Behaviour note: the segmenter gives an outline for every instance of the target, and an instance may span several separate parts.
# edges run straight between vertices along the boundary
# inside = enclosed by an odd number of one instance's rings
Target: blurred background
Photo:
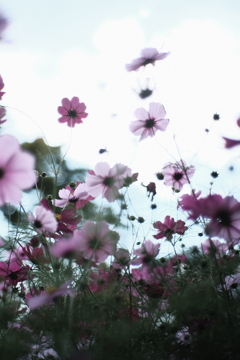
[[[135,172],[139,172],[139,181],[130,192],[134,215],[142,216],[150,221],[163,220],[166,215],[184,218],[176,209],[176,198],[191,189],[186,185],[180,194],[175,194],[156,179],[156,175],[167,162],[182,159],[196,167],[196,174],[192,180],[193,188],[202,190],[207,194],[212,186],[212,192],[239,197],[239,149],[225,150],[222,135],[240,140],[240,130],[235,123],[240,114],[240,35],[239,24],[240,2],[224,0],[197,1],[193,0],[133,0],[129,1],[91,0],[43,0],[37,3],[30,0],[1,0],[0,11],[10,22],[3,34],[0,45],[0,73],[4,79],[6,93],[1,103],[7,110],[7,122],[1,126],[1,133],[9,133],[17,137],[20,142],[32,142],[42,137],[49,146],[60,147],[70,168],[93,169],[98,161],[107,161],[112,167],[117,161],[127,165]],[[129,132],[129,123],[134,120],[134,112],[139,106],[148,109],[150,101],[163,103],[171,123],[166,132],[159,132],[155,137],[139,142],[139,138]],[[77,125],[72,129],[58,122],[59,115],[57,109],[64,97],[71,98],[77,96],[86,104],[88,115],[83,124]],[[155,67],[148,65],[144,70],[128,73],[125,68],[126,64],[137,58],[144,47],[154,47],[161,51],[171,51],[170,55],[162,61],[157,61]],[[146,198],[146,190],[140,183],[147,185],[151,181],[157,182],[156,210],[150,210],[151,200]],[[153,90],[152,96],[142,100],[137,93],[146,88]],[[213,181],[210,175],[211,171],[218,171],[219,177]],[[148,222],[142,236],[147,236],[150,229]],[[220,115],[220,121],[212,120],[215,113]],[[103,154],[99,154],[99,149],[107,149]]]

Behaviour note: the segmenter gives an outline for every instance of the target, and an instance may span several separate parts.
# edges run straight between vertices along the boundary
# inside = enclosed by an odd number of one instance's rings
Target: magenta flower
[[[80,237],[80,243],[79,250],[84,253],[84,257],[98,263],[105,261],[109,255],[114,255],[116,249],[116,245],[119,239],[118,233],[109,229],[108,224],[104,221],[100,221],[99,223],[95,223],[91,221],[86,221],[81,230],[77,233]]]
[[[201,195],[201,191],[195,192],[194,188],[191,195],[187,194],[182,195],[180,199],[179,204],[184,211],[188,211],[190,213],[189,218],[192,219],[196,220],[199,217],[200,213],[199,205],[197,200],[200,195]]]
[[[212,195],[207,196],[209,197],[199,199],[198,202],[200,215],[211,220],[206,226],[205,231],[208,236],[212,237],[216,236],[225,240],[230,244],[234,243],[239,242],[240,234],[240,203],[232,196],[228,196],[224,198],[219,195],[216,194]]]
[[[1,207],[6,203],[10,203],[17,204],[20,202],[22,194],[22,190],[26,190],[31,188],[34,184],[36,180],[36,176],[34,170],[35,161],[33,156],[21,150],[20,146],[16,138],[10,135],[4,135],[0,137],[0,205]]]
[[[80,249],[80,237],[81,231],[79,230],[75,230],[72,237],[68,238],[62,238],[60,239],[52,245],[50,251],[53,256],[57,258],[64,257],[66,258],[71,257],[76,253],[80,252],[79,247]]]
[[[131,261],[132,266],[133,265],[137,265],[148,266],[152,263],[153,263],[155,259],[158,254],[160,249],[160,245],[159,243],[157,244],[152,243],[152,241],[148,240],[144,240],[142,247],[138,248],[139,249],[134,250],[133,255],[136,255],[136,258]]]
[[[159,51],[155,48],[145,48],[141,50],[141,57],[138,58],[133,60],[131,63],[126,65],[127,72],[128,71],[134,71],[138,70],[141,66],[145,66],[144,67],[149,64],[155,65],[155,61],[162,60],[169,55],[169,53],[161,52],[157,52]]]
[[[62,199],[57,199],[53,200],[53,204],[58,207],[64,208],[70,204],[74,204],[76,206],[76,210],[81,208],[87,203],[92,200],[94,200],[94,197],[90,196],[86,191],[86,184],[84,183],[79,183],[75,189],[74,189],[67,185],[64,189],[59,190],[59,197]]]
[[[88,175],[86,178],[86,191],[91,195],[95,197],[101,194],[102,198],[106,198],[109,202],[113,202],[119,195],[118,190],[123,187],[124,183],[125,183],[124,179],[129,175],[129,168],[124,165],[119,163],[111,168],[106,162],[99,162],[95,167],[94,171],[90,170]]]
[[[0,75],[0,100],[2,100],[2,96],[6,93],[4,92],[1,91],[3,89],[4,85],[3,80],[1,75]],[[1,18],[0,21],[1,23]]]
[[[148,137],[148,136],[153,137],[157,130],[165,131],[169,123],[169,119],[165,119],[166,113],[163,104],[153,102],[149,104],[149,109],[148,113],[144,108],[139,108],[135,111],[134,115],[138,120],[131,122],[130,127],[130,131],[136,135],[141,135],[140,141]]]
[[[21,282],[28,279],[28,273],[31,267],[27,266],[23,266],[22,263],[15,258],[8,262],[9,263],[4,262],[0,262],[0,276],[4,278],[7,282],[9,284],[13,286],[16,286],[18,282]]]
[[[32,213],[28,216],[28,220],[34,225],[37,232],[41,233],[45,231],[52,233],[53,233],[57,230],[58,224],[53,212],[49,210],[47,210],[42,206],[36,206],[35,209],[35,217]]]
[[[158,234],[153,236],[155,237],[153,238],[160,239],[165,237],[167,240],[171,240],[173,236],[173,234],[177,233],[178,234],[183,235],[188,228],[189,227],[185,226],[185,222],[181,220],[179,220],[175,222],[175,220],[169,216],[166,216],[164,222],[165,223],[158,221],[153,224],[153,227],[159,230]]]
[[[86,106],[84,103],[80,103],[79,98],[77,97],[73,97],[72,100],[65,98],[62,99],[62,105],[64,106],[60,106],[58,107],[58,111],[62,116],[57,120],[61,123],[65,123],[66,121],[69,127],[73,127],[76,125],[74,124],[79,124],[83,122],[82,119],[87,117],[88,113],[85,112],[86,108]]]
[[[185,162],[182,160],[178,161],[180,162],[172,163],[167,163],[162,170],[162,174],[164,175],[164,181],[165,185],[170,186],[172,186],[173,190],[177,191],[181,190],[184,184],[189,183],[189,178],[190,178],[194,175],[195,170],[194,166],[190,165],[192,166],[187,167]]]

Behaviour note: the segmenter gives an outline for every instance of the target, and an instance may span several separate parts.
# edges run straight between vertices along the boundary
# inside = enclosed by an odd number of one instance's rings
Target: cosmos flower
[[[188,227],[185,226],[185,222],[181,220],[179,220],[175,222],[175,220],[169,216],[166,216],[164,221],[163,223],[159,221],[155,222],[153,225],[154,228],[158,229],[158,231],[159,231],[157,235],[154,235],[154,238],[159,239],[164,238],[164,236],[167,240],[171,240],[173,236],[173,234],[177,233],[178,234],[183,235],[188,228]]]
[[[220,195],[215,194],[213,195],[209,195],[208,197],[199,199],[198,202],[200,214],[202,216],[210,219],[209,223],[205,226],[205,231],[208,236],[212,237],[216,236],[225,240],[230,244],[234,243],[239,243],[240,235],[240,203],[232,196],[227,196],[224,198]]]
[[[86,221],[81,230],[77,233],[80,237],[80,243],[79,250],[84,253],[84,257],[98,263],[105,261],[109,255],[114,255],[116,249],[116,245],[119,239],[118,233],[110,230],[108,225],[105,221],[101,221],[97,223],[90,221]]]
[[[42,206],[36,206],[35,209],[35,216],[31,213],[29,214],[28,219],[34,225],[37,232],[41,233],[45,231],[53,233],[57,230],[58,224],[53,212],[49,210],[47,210]]]
[[[113,202],[119,195],[118,190],[124,186],[124,178],[128,177],[130,176],[128,167],[124,165],[119,163],[110,168],[109,164],[105,162],[99,162],[95,167],[95,171],[89,170],[86,179],[86,191],[92,196],[96,197],[101,194],[102,198],[106,198],[109,202]]]
[[[138,120],[131,122],[130,126],[130,130],[133,134],[137,135],[141,135],[140,140],[147,138],[148,136],[153,137],[157,130],[165,131],[170,120],[165,118],[166,112],[163,105],[159,103],[153,102],[149,104],[149,109],[148,113],[144,108],[137,108],[134,114]]]
[[[161,60],[168,56],[170,54],[167,52],[157,52],[159,51],[155,48],[143,48],[141,52],[141,57],[138,58],[133,60],[131,63],[126,65],[127,72],[128,71],[134,71],[138,70],[141,66],[145,66],[144,67],[149,64],[155,65],[155,61]]]
[[[162,170],[162,174],[164,175],[164,181],[165,185],[170,186],[172,186],[173,190],[178,191],[182,190],[183,185],[189,182],[189,178],[190,178],[194,175],[195,170],[194,166],[190,165],[192,166],[187,167],[185,162],[182,160],[178,161],[180,162],[173,163],[169,163],[164,166]]]
[[[90,196],[86,191],[86,184],[84,183],[78,183],[77,187],[74,189],[67,185],[64,189],[59,190],[59,197],[62,199],[56,199],[52,201],[55,206],[62,208],[64,208],[70,204],[74,204],[77,210],[81,208],[87,203],[92,200],[94,200],[94,197]]]
[[[131,261],[132,266],[133,265],[136,265],[149,266],[155,259],[158,254],[160,249],[160,245],[159,243],[157,244],[152,243],[152,241],[148,240],[144,240],[141,247],[135,250],[134,249],[133,255],[135,255],[137,257]]]
[[[34,184],[36,180],[36,176],[34,170],[35,161],[33,156],[21,150],[20,146],[16,138],[10,135],[4,135],[0,137],[0,155],[1,153],[0,162],[0,207],[7,203],[17,204],[20,202],[22,195],[22,190],[26,190],[31,188]]]
[[[72,100],[65,98],[62,99],[62,106],[58,106],[58,111],[62,116],[57,120],[61,123],[65,123],[66,121],[69,127],[73,127],[76,125],[74,124],[79,124],[83,122],[82,119],[87,117],[88,113],[85,112],[86,108],[86,106],[84,103],[80,103],[79,98],[77,97],[73,97]]]
[[[0,264],[0,276],[5,278],[8,284],[15,286],[16,286],[18,282],[21,282],[27,279],[30,268],[29,266],[23,266],[21,262],[21,261],[16,260],[16,258],[11,259],[8,263],[1,261]]]

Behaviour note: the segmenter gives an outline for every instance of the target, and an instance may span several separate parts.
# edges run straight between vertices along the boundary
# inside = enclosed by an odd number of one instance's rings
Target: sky
[[[133,0],[129,1],[89,0],[43,0],[37,3],[30,0],[1,0],[0,10],[11,22],[1,42],[0,71],[5,83],[5,94],[2,103],[7,109],[7,121],[2,128],[2,133],[10,133],[18,138],[20,142],[29,141],[44,136],[50,146],[62,146],[67,160],[74,165],[93,168],[98,161],[106,161],[112,166],[118,161],[139,172],[139,184],[157,180],[155,175],[168,162],[183,159],[197,168],[193,181],[193,188],[209,191],[211,178],[209,174],[215,169],[220,175],[213,184],[213,191],[238,196],[239,156],[238,149],[225,151],[221,135],[240,139],[240,129],[235,125],[240,112],[240,37],[239,22],[240,2],[221,0],[196,1],[192,0]],[[139,138],[129,132],[129,123],[134,120],[134,111],[139,107],[147,107],[152,100],[164,104],[170,123],[166,132],[157,134],[155,138],[139,142]],[[77,96],[86,104],[89,115],[84,122],[73,129],[58,123],[57,107],[61,105],[61,98]],[[143,47],[155,47],[162,51],[170,51],[170,55],[154,67],[149,66],[143,71],[128,73],[124,65],[136,58]],[[176,196],[161,183],[157,183],[159,202],[162,214],[172,206],[171,213],[175,214]],[[153,96],[144,100],[139,98],[136,92],[147,85],[154,89]],[[137,211],[140,215],[145,212],[143,203],[139,202]],[[220,121],[212,121],[213,113],[220,113]],[[108,151],[101,155],[97,151],[105,147]],[[133,202],[138,200],[139,193],[133,193]],[[139,185],[139,192],[145,196],[145,189]],[[231,164],[235,171],[228,171]],[[160,220],[157,212],[154,220]],[[143,236],[147,236],[148,230],[144,230]],[[185,192],[190,191],[186,184]]]

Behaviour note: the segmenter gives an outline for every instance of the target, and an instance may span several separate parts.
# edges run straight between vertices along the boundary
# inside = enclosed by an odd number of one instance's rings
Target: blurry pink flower
[[[112,262],[112,267],[116,269],[123,269],[129,266],[130,260],[130,255],[128,250],[121,248],[119,248],[115,253],[114,255],[115,259],[113,263]]]
[[[232,196],[228,196],[224,198],[219,195],[216,194],[212,195],[207,196],[209,197],[199,199],[197,202],[199,206],[200,215],[211,220],[206,226],[205,229],[206,234],[211,237],[216,236],[224,239],[230,244],[234,243],[239,242],[240,236],[240,203]]]
[[[136,135],[141,135],[140,141],[148,137],[148,136],[153,137],[157,130],[165,131],[170,120],[165,118],[166,112],[163,105],[159,103],[153,102],[149,104],[149,109],[148,113],[144,108],[137,108],[134,114],[138,120],[131,122],[130,127],[130,131]]]
[[[202,243],[201,244],[201,248],[204,253],[209,254],[213,254],[215,255],[217,253],[221,255],[225,254],[228,250],[229,248],[227,244],[226,243],[222,243],[218,240],[213,240],[208,238]]]
[[[191,195],[187,194],[182,195],[180,199],[179,204],[184,211],[188,211],[189,213],[189,218],[192,219],[196,220],[199,216],[200,212],[199,205],[197,200],[200,195],[201,195],[201,191],[195,192],[194,188]]]
[[[27,302],[30,309],[30,310],[34,310],[34,309],[45,305],[52,302],[57,298],[64,295],[71,294],[72,290],[68,287],[70,286],[72,281],[70,280],[57,287],[51,286],[47,288],[45,292],[41,292],[41,294],[33,297],[27,296],[25,297],[28,298]]]
[[[35,184],[36,176],[34,170],[35,161],[33,156],[21,150],[20,146],[16,138],[10,135],[4,135],[0,137],[0,205],[3,206],[6,202],[17,204],[20,202],[22,194],[22,190],[26,190],[31,188]]]
[[[126,65],[127,72],[128,71],[134,71],[138,70],[141,66],[145,66],[144,67],[149,64],[155,65],[155,61],[161,60],[168,56],[169,54],[170,53],[161,52],[157,52],[159,51],[155,48],[145,48],[141,50],[141,57],[138,58],[133,60],[131,63]]]
[[[95,171],[89,170],[86,179],[86,191],[91,195],[95,197],[101,194],[102,198],[106,198],[109,202],[113,202],[119,195],[118,190],[124,186],[124,180],[128,174],[129,168],[124,165],[119,163],[110,168],[109,164],[105,162],[99,162],[95,167]]]
[[[80,237],[80,243],[79,250],[83,252],[85,257],[86,258],[98,263],[105,261],[109,255],[114,255],[116,249],[116,245],[119,239],[118,233],[109,229],[108,225],[105,221],[101,221],[97,223],[90,221],[86,221],[81,229],[78,233]]]
[[[6,122],[6,119],[4,120],[1,119],[6,115],[6,111],[4,107],[0,106],[0,125]]]
[[[237,273],[231,276],[226,276],[224,280],[223,289],[221,285],[218,286],[218,290],[222,292],[224,287],[225,290],[229,290],[237,288],[239,285],[240,287],[240,273]]]
[[[173,236],[173,234],[177,233],[178,234],[183,235],[188,228],[189,227],[185,226],[185,222],[181,220],[179,220],[175,222],[174,218],[169,217],[171,216],[166,216],[164,222],[165,223],[158,221],[153,224],[153,227],[159,230],[158,234],[153,236],[155,237],[153,238],[160,239],[166,237],[167,240],[171,240]]]
[[[164,175],[164,181],[165,185],[170,186],[172,186],[173,190],[178,191],[180,191],[183,187],[183,185],[189,182],[189,178],[190,178],[194,175],[195,170],[194,166],[190,165],[192,166],[187,167],[185,162],[182,160],[178,161],[180,162],[172,163],[168,163],[164,166],[162,170],[162,174]]]
[[[59,197],[62,199],[56,199],[52,201],[55,206],[63,208],[69,205],[69,204],[73,204],[76,206],[76,210],[81,208],[87,203],[92,200],[94,200],[94,197],[90,196],[86,191],[86,184],[84,183],[79,183],[75,189],[74,189],[67,185],[64,189],[59,190]]]
[[[62,238],[60,239],[51,246],[50,251],[53,256],[57,258],[64,257],[66,258],[71,257],[77,253],[81,251],[79,250],[80,246],[80,235],[81,231],[79,230],[75,230],[73,234],[74,235],[69,238]]]
[[[155,259],[158,254],[160,249],[160,245],[159,243],[157,244],[152,243],[152,241],[148,240],[144,240],[144,241],[141,247],[135,250],[134,249],[133,255],[138,256],[130,262],[132,265],[136,265],[149,266]]]
[[[0,75],[0,100],[2,100],[2,96],[6,93],[4,92],[1,91],[3,89],[4,85],[3,80],[1,75]],[[0,22],[1,24],[1,19],[0,18]],[[1,30],[0,28],[0,33],[1,31]],[[0,26],[1,27],[1,25]]]
[[[52,233],[53,233],[57,230],[58,224],[56,219],[54,215],[50,210],[46,210],[43,206],[36,206],[35,209],[35,217],[32,213],[28,215],[28,220],[34,225],[37,232],[41,233],[45,231]]]
[[[73,97],[72,100],[65,98],[62,99],[62,105],[64,106],[59,106],[58,108],[58,112],[63,116],[58,119],[59,123],[63,123],[67,122],[67,123],[69,127],[74,127],[76,123],[77,124],[83,123],[82,122],[82,118],[86,118],[89,114],[84,111],[86,110],[86,106],[84,103],[80,103],[78,97]]]

